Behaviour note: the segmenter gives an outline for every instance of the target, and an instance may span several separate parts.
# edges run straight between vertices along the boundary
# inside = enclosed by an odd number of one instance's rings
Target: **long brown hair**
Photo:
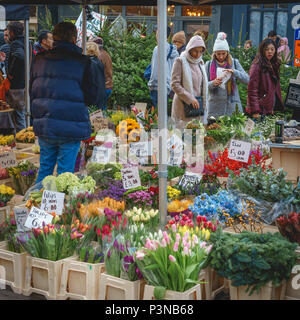
[[[264,40],[263,40],[259,47],[258,52],[255,58],[253,63],[258,63],[264,73],[270,71],[271,75],[275,73],[275,77],[279,78],[279,74],[280,62],[278,58],[275,42],[272,39],[268,38]],[[274,45],[275,51],[274,55],[270,61],[266,58],[265,53],[266,48],[270,45]]]
[[[225,60],[226,60],[231,67],[233,64],[231,55],[228,51],[227,54],[227,56]],[[218,61],[216,56],[215,51],[212,56],[212,59],[216,60],[217,61]]]

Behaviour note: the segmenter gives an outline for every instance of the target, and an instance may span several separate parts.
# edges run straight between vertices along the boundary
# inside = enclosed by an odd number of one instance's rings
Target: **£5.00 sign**
[[[137,166],[132,166],[134,167],[125,168],[121,170],[123,186],[125,190],[135,188],[141,186],[141,183],[138,168]]]
[[[24,226],[30,229],[35,228],[41,228],[43,225],[43,221],[45,224],[45,225],[49,224],[52,222],[53,216],[50,214],[33,206],[28,216]]]
[[[2,168],[6,168],[13,167],[17,165],[17,162],[15,153],[11,151],[12,152],[7,152],[0,154],[0,165]]]
[[[230,143],[229,153],[228,157],[229,159],[247,163],[249,158],[251,147],[251,143],[246,142],[232,139]]]
[[[45,190],[43,192],[41,206],[41,210],[43,210],[47,212],[54,212],[58,215],[61,215],[64,207],[64,200],[65,194],[63,193]]]

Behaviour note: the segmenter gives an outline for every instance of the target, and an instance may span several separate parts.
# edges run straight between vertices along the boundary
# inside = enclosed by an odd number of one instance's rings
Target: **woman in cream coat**
[[[176,127],[182,129],[185,127],[186,123],[194,119],[197,119],[206,124],[207,118],[207,104],[208,84],[206,72],[204,67],[204,63],[202,59],[202,55],[206,48],[202,37],[196,35],[191,38],[184,52],[175,60],[172,71],[171,86],[175,94],[172,106],[171,118],[176,122]],[[195,108],[199,108],[199,103],[195,97],[198,97],[201,96],[203,101],[204,115],[194,118],[186,118],[185,116],[183,100],[186,104],[191,104]]]

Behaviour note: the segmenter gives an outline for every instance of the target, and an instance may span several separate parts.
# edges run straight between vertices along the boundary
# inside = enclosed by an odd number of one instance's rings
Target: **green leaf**
[[[156,286],[154,289],[154,296],[156,300],[164,300],[165,295],[166,291],[166,288],[161,286]]]
[[[236,255],[236,258],[241,262],[247,262],[245,263],[251,262],[251,258],[247,255],[243,253],[240,253]]]

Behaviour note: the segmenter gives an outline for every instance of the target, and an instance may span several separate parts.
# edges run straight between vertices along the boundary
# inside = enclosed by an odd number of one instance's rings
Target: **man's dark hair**
[[[45,39],[46,40],[47,40],[49,32],[50,34],[51,32],[47,30],[44,30],[40,32],[38,36],[38,42],[41,43],[43,42],[41,41]]]
[[[268,37],[272,37],[277,36],[277,35],[276,31],[273,30],[268,33]]]
[[[7,26],[7,30],[11,31],[13,32],[15,37],[20,36],[22,36],[24,31],[24,28],[23,23],[19,22],[10,22]]]
[[[53,39],[56,41],[72,42],[74,36],[76,40],[77,38],[77,31],[76,27],[73,23],[69,22],[60,22],[54,27],[53,34]]]

